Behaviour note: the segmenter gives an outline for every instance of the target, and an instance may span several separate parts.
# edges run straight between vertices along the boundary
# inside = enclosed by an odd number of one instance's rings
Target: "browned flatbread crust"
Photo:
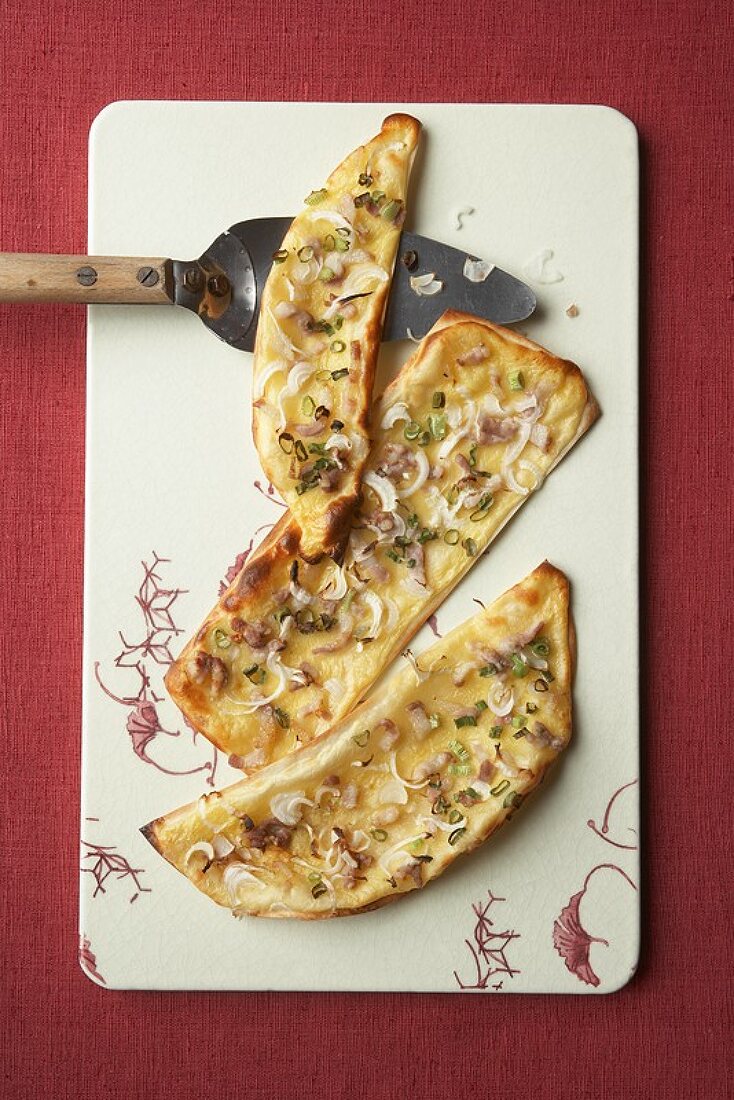
[[[393,114],[384,120],[380,134],[352,153],[332,173],[314,205],[307,205],[293,222],[281,246],[282,261],[274,264],[263,292],[253,365],[253,435],[266,474],[286,501],[300,530],[300,556],[311,563],[326,555],[340,559],[349,535],[351,516],[359,496],[361,475],[369,450],[369,412],[383,320],[404,215],[408,180],[420,133],[420,123],[407,114]],[[308,450],[313,443],[327,446],[326,458],[333,465],[312,471],[319,457]],[[284,399],[285,387],[305,369],[305,378]],[[335,437],[347,441],[340,452],[327,447]],[[297,274],[309,278],[319,265],[319,275],[306,284],[296,281]],[[365,195],[383,196],[378,203],[362,201]],[[344,425],[335,432],[329,426],[334,422]]]
[[[455,547],[446,546],[445,536],[425,543],[426,587],[408,591],[411,580],[404,563],[395,563],[383,554],[379,563],[389,574],[386,580],[366,583],[355,600],[368,599],[367,591],[398,607],[398,619],[390,625],[384,616],[377,636],[366,645],[355,639],[336,653],[314,652],[339,633],[341,618],[329,633],[292,633],[281,658],[290,668],[308,663],[317,672],[317,682],[293,693],[287,691],[269,707],[248,712],[249,700],[257,690],[241,673],[256,657],[241,641],[235,663],[232,649],[222,650],[216,645],[217,631],[237,640],[236,620],[267,622],[283,605],[274,602],[274,595],[288,589],[290,573],[298,556],[299,530],[293,519],[286,514],[251,557],[169,671],[166,682],[171,695],[193,725],[232,757],[232,764],[249,773],[317,737],[351,709],[479,557],[529,495],[499,487],[485,519],[470,524],[465,508],[455,521],[462,540]],[[523,371],[526,389],[519,396],[545,392],[539,423],[548,435],[545,451],[530,443],[525,449],[542,478],[548,474],[595,420],[599,410],[576,364],[560,359],[517,333],[451,310],[441,318],[376,405],[374,445],[368,472],[391,440],[402,439],[403,421],[390,428],[381,427],[386,411],[404,401],[413,416],[422,417],[436,391],[445,391],[445,414],[495,399],[509,408],[518,397],[507,389],[506,378],[511,369]],[[299,585],[318,593],[335,567],[330,561],[300,568]],[[477,467],[497,472],[510,442],[476,446]],[[424,530],[432,524],[430,505],[432,491],[427,483],[404,503],[419,516]],[[483,340],[490,354],[489,362],[466,368],[456,366],[457,354]],[[470,441],[465,439],[449,456],[446,476],[433,484],[443,489],[457,479],[454,456]],[[366,473],[365,501],[353,529],[356,540],[374,501]],[[273,719],[273,707],[287,709],[293,722],[286,729]],[[473,557],[461,547],[467,534],[476,546]],[[333,680],[340,688],[332,693],[324,687]],[[223,687],[217,685],[217,673],[228,678]],[[470,394],[470,399],[457,394],[457,384]],[[428,446],[432,463],[438,444]],[[261,691],[269,691],[270,676]],[[312,704],[310,715],[300,713]]]
[[[157,819],[142,830],[152,845],[202,892],[239,915],[309,920],[351,915],[374,909],[432,881],[456,859],[482,844],[541,783],[546,772],[572,736],[571,693],[575,656],[567,577],[547,561],[514,587],[435,644],[419,658],[420,679],[408,665],[394,672],[382,690],[306,748],[234,785]],[[262,841],[273,827],[280,840]]]

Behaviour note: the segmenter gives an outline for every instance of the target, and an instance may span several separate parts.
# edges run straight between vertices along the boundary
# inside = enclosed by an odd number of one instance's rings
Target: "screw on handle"
[[[154,259],[134,257],[101,257],[0,253],[0,302],[70,302],[112,304],[170,304],[172,300],[172,264],[170,259]]]

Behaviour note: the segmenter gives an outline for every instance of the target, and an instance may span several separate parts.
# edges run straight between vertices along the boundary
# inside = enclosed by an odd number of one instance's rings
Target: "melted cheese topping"
[[[369,445],[366,423],[383,314],[405,212],[407,184],[419,132],[418,124],[408,116],[392,116],[376,138],[350,155],[329,178],[326,187],[309,195],[304,211],[295,218],[277,254],[264,290],[254,358],[254,438],[266,473],[291,508],[302,530],[302,552],[308,559],[333,550],[338,533],[330,528],[330,510],[339,497],[354,503]],[[347,431],[341,445],[334,443],[333,436]]]
[[[306,744],[349,711],[463,575],[593,419],[595,407],[578,369],[490,324],[467,319],[438,324],[378,403],[373,421],[378,427],[364,480],[362,512],[355,518],[344,563],[298,564],[280,540],[252,558],[166,677],[170,693],[192,723],[232,757],[232,763],[248,772]],[[243,582],[262,569],[257,585],[248,589]],[[415,488],[425,464],[429,477]]]
[[[546,563],[489,607],[439,641],[418,659],[419,676],[407,665],[393,675],[376,698],[367,702],[319,741],[277,765],[160,819],[144,830],[165,857],[215,901],[243,915],[324,917],[358,911],[420,886],[438,875],[457,855],[476,846],[498,827],[534,788],[570,737],[571,634],[566,577]]]

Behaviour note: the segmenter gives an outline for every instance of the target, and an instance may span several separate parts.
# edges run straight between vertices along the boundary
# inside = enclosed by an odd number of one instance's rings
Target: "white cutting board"
[[[491,260],[519,276],[543,248],[554,251],[545,272],[564,276],[559,282],[533,282],[540,305],[521,330],[582,367],[603,411],[603,417],[524,508],[437,614],[443,633],[476,610],[472,597],[491,600],[546,558],[569,573],[579,646],[574,742],[542,789],[500,834],[424,890],[385,908],[351,919],[309,923],[231,918],[172,869],[139,834],[138,827],[206,790],[216,752],[186,726],[162,687],[166,663],[208,612],[229,566],[281,509],[255,488],[262,480],[250,436],[250,357],[222,345],[192,314],[166,307],[92,307],[89,312],[80,958],[86,974],[112,988],[411,990],[456,991],[463,985],[491,992],[610,992],[626,982],[635,969],[639,942],[637,383],[638,169],[636,132],[628,119],[605,107],[567,106],[131,102],[112,104],[95,120],[90,139],[89,252],[192,258],[228,225],[249,217],[291,214],[346,153],[372,135],[390,111],[408,110],[424,122],[425,134],[413,188],[409,227]],[[406,358],[412,346],[402,342],[382,350],[386,370]],[[215,766],[217,786],[237,779],[220,754]],[[418,652],[433,639],[427,627],[412,647]],[[474,207],[457,229],[456,210]]]

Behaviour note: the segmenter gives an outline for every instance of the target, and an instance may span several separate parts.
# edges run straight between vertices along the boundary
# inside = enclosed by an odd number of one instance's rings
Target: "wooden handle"
[[[122,304],[170,304],[172,300],[171,259],[154,259],[134,257],[106,257],[0,253],[0,302],[68,302]]]

